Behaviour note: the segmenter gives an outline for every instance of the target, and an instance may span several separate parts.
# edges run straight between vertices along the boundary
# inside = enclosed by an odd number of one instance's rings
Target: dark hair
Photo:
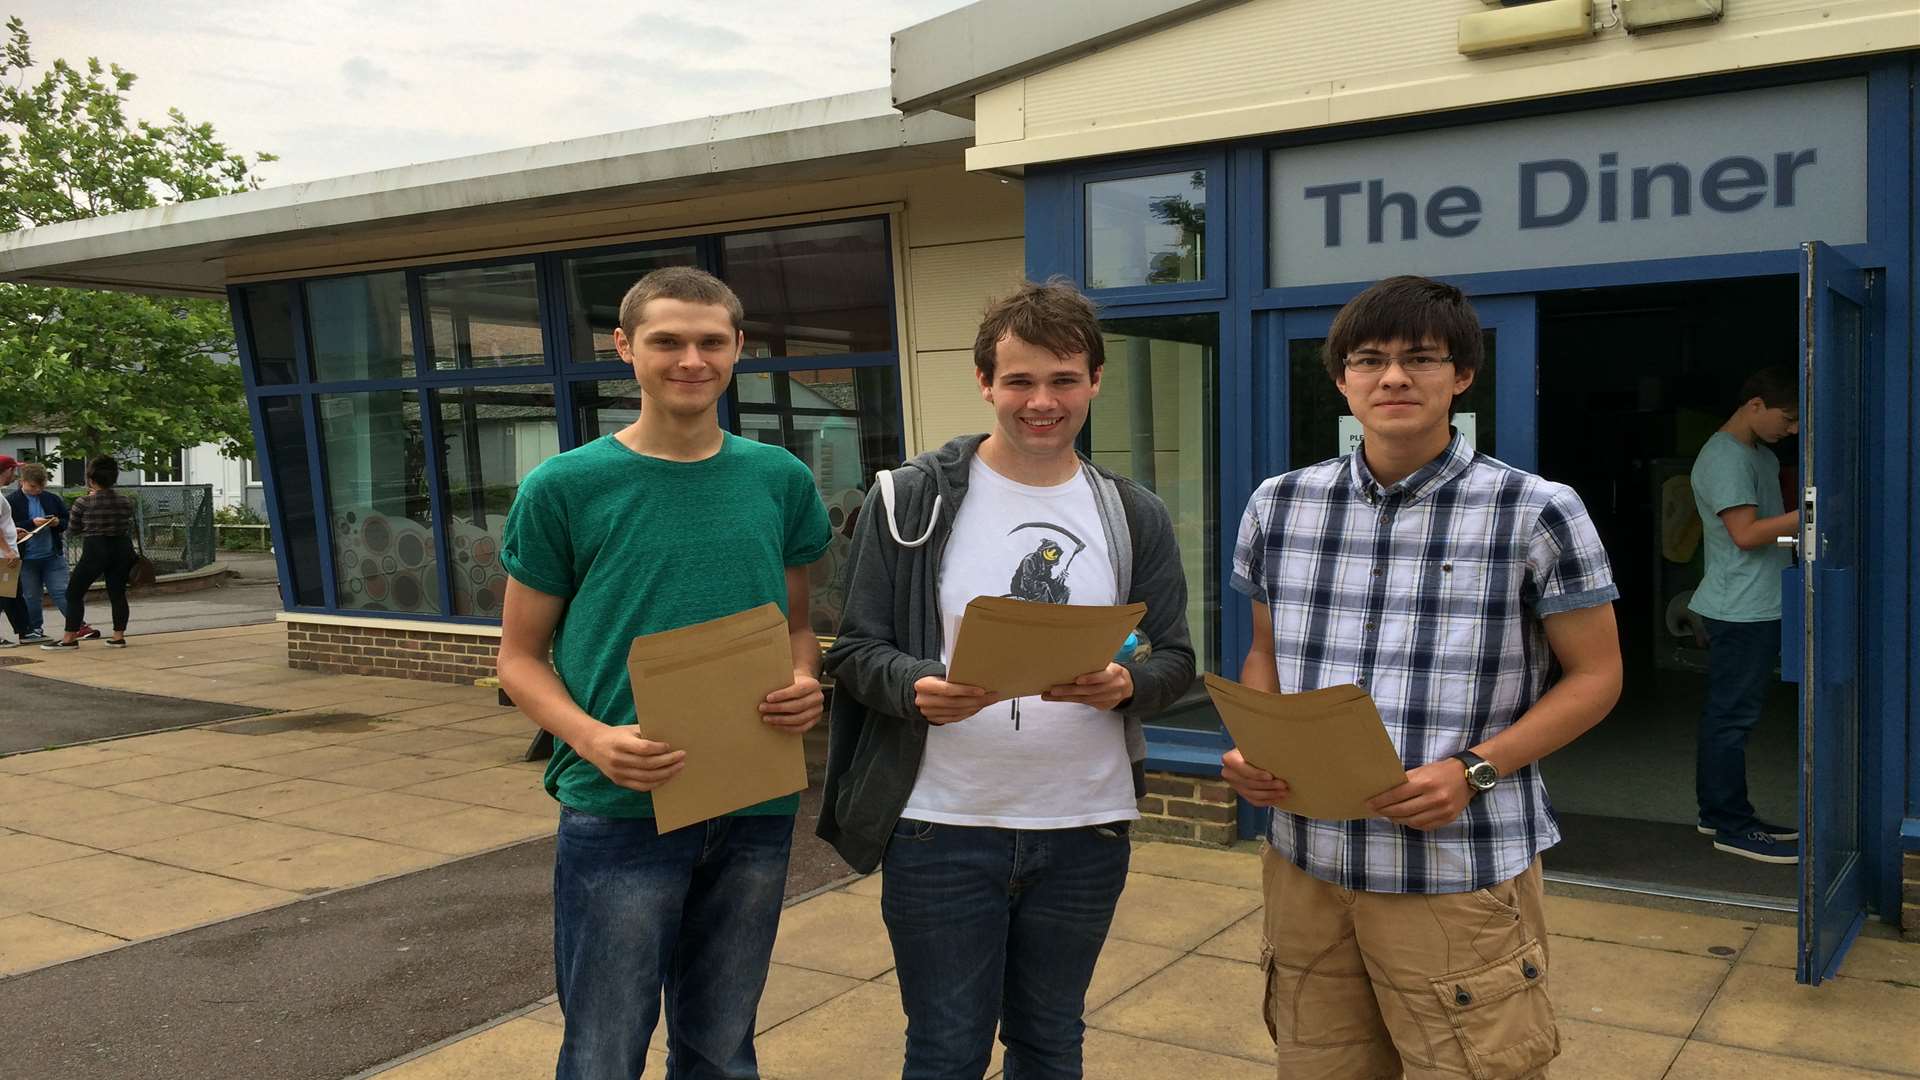
[[[975,366],[989,382],[995,374],[997,343],[1008,334],[1064,358],[1083,352],[1088,358],[1090,375],[1099,372],[1105,361],[1104,344],[1095,304],[1083,294],[1066,277],[1056,276],[1044,283],[1024,282],[1011,294],[994,301],[986,308],[973,347]]]
[[[1799,387],[1793,372],[1784,367],[1774,366],[1755,371],[1742,383],[1735,409],[1743,408],[1748,401],[1759,398],[1766,407],[1776,409],[1799,409]]]
[[[104,455],[93,458],[87,463],[86,478],[102,488],[111,488],[116,485],[120,472],[120,466],[116,459],[110,456]]]
[[[624,296],[618,311],[619,326],[630,339],[642,318],[646,304],[655,299],[671,299],[688,303],[718,306],[726,308],[735,332],[739,331],[744,321],[744,307],[732,289],[714,275],[694,267],[670,266],[651,271],[634,284]]]
[[[1378,281],[1345,305],[1334,319],[1324,348],[1323,361],[1327,374],[1337,382],[1344,377],[1345,359],[1355,349],[1371,344],[1394,341],[1443,343],[1452,358],[1456,375],[1477,372],[1483,353],[1482,329],[1474,309],[1459,288],[1427,278],[1405,275]]]

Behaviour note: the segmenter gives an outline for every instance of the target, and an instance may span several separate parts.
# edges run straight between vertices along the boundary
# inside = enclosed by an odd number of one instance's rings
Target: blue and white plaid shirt
[[[1235,548],[1234,588],[1271,608],[1279,689],[1289,693],[1354,682],[1369,690],[1406,767],[1418,767],[1470,748],[1515,723],[1547,689],[1552,658],[1541,619],[1554,613],[1607,603],[1618,596],[1605,551],[1581,501],[1571,489],[1476,453],[1458,433],[1444,454],[1394,486],[1380,487],[1358,452],[1264,481],[1249,500]],[[1436,830],[1415,830],[1377,818],[1326,822],[1274,810],[1268,834],[1273,848],[1310,874],[1345,888],[1389,893],[1442,893],[1478,890],[1512,878],[1560,838],[1539,768],[1529,764],[1472,800],[1459,820]]]

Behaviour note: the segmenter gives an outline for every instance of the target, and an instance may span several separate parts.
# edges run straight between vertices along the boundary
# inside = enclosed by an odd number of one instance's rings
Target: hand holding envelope
[[[968,602],[954,644],[945,682],[988,690],[998,699],[1041,695],[1090,674],[1102,672],[1147,611],[1144,603],[1108,606],[1047,604],[1001,597],[982,596]]]
[[[787,620],[772,603],[734,615],[633,640],[628,661],[638,727],[643,736],[685,753],[681,770],[652,791],[657,829],[663,833],[805,789],[807,781],[802,739],[763,717],[761,706],[769,695],[792,686],[794,671]]]
[[[1406,773],[1368,693],[1352,684],[1293,694],[1274,694],[1250,688],[1209,673],[1204,682],[1234,742],[1248,763],[1286,781],[1290,795],[1274,805],[1281,809],[1310,818],[1340,820],[1376,816],[1367,801],[1406,782]]]

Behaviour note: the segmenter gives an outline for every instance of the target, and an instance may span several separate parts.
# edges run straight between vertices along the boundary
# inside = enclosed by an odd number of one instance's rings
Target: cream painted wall
[[[1455,51],[1458,17],[1487,10],[1479,0],[1249,0],[976,95],[976,146],[967,153],[968,168],[979,170],[1212,141],[1828,58],[1920,47],[1920,3],[1915,0],[1728,0],[1720,23],[1630,36],[1614,24],[1586,42],[1470,60]],[[1613,21],[1607,0],[1596,0],[1596,18]]]

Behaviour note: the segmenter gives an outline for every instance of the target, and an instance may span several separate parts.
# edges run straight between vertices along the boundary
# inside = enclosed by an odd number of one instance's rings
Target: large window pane
[[[885,223],[877,218],[735,234],[723,237],[724,277],[741,298],[746,311],[747,357],[827,356],[892,350],[893,294]]]
[[[439,614],[438,579],[418,392],[381,391],[320,396],[318,403],[339,607],[365,610]]]
[[[637,421],[641,407],[641,399],[637,381],[630,379],[608,379],[572,383],[576,436],[582,445],[604,435],[613,434]]]
[[[1217,413],[1218,315],[1107,320],[1103,323],[1107,356],[1100,393],[1089,419],[1088,434],[1092,458],[1103,467],[1131,478],[1157,493],[1171,514],[1188,587],[1187,619],[1199,671],[1219,671],[1219,598],[1216,559],[1219,537],[1215,419]],[[1180,726],[1215,728],[1219,722],[1197,684],[1194,691],[1155,722]]]
[[[1324,366],[1324,338],[1298,338],[1287,341],[1290,376],[1290,410],[1289,468],[1299,468],[1352,452],[1359,445],[1360,428]],[[1497,330],[1483,330],[1483,357],[1473,385],[1455,401],[1454,426],[1467,433],[1476,450],[1495,456],[1495,361]]]
[[[301,400],[296,397],[271,397],[258,400],[274,482],[277,511],[291,584],[290,592],[295,605],[319,607],[325,604],[318,541],[319,531],[312,494],[306,432],[301,412]]]
[[[531,262],[423,274],[420,279],[423,304],[427,313],[428,354],[435,370],[508,367],[544,364],[544,351],[535,268]]]
[[[251,333],[250,347],[253,359],[255,384],[261,386],[291,384],[299,381],[295,351],[295,330],[292,309],[293,286],[283,283],[246,286],[240,291]]]
[[[618,308],[627,291],[648,272],[666,266],[698,264],[698,252],[689,242],[637,251],[568,258],[563,263],[570,333],[570,359],[575,363],[616,362],[619,358],[611,337],[618,324]]]
[[[506,517],[520,481],[541,461],[560,452],[555,394],[551,385],[542,383],[435,390],[440,448],[440,472],[445,488],[444,501],[453,614],[498,617],[504,598],[507,578],[498,558]]]
[[[847,587],[846,575],[854,523],[874,471],[895,466],[901,461],[902,440],[898,417],[898,377],[894,366],[738,375],[735,380],[737,433],[788,449],[810,467],[835,534],[827,554],[810,568],[810,619],[816,634],[837,634]]]
[[[415,373],[413,337],[404,276],[400,271],[308,282],[305,290],[316,381],[325,382],[413,377]]]
[[[1194,170],[1086,184],[1087,244],[1087,285],[1091,290],[1200,281],[1205,271],[1206,171]]]

